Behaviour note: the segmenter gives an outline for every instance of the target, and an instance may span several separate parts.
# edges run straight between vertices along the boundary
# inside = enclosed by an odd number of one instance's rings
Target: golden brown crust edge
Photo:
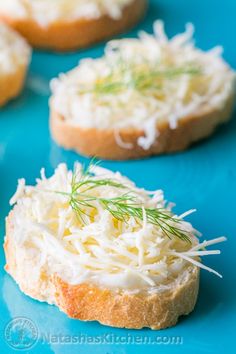
[[[0,76],[0,107],[7,103],[10,100],[14,98],[19,95],[23,87],[25,79],[27,69],[27,65],[24,66],[22,65],[17,68],[15,72],[7,73],[3,75]]]
[[[86,129],[70,125],[51,107],[50,128],[52,136],[57,143],[67,149],[71,149],[87,156],[95,156],[99,158],[115,160],[124,160],[148,157],[148,156],[185,150],[193,143],[209,136],[213,133],[216,127],[230,119],[234,104],[234,96],[232,93],[228,98],[223,108],[213,109],[205,109],[204,113],[198,112],[194,115],[186,117],[180,120],[176,129],[170,129],[168,122],[162,122],[157,128],[159,133],[158,137],[152,146],[146,150],[142,149],[137,143],[138,138],[144,135],[143,131],[132,129],[124,129],[119,132],[122,141],[133,145],[133,148],[129,149],[122,147],[118,145],[115,137],[114,130],[100,130],[93,128]]]
[[[199,284],[199,270],[196,266],[191,267],[188,278],[183,281],[176,284],[176,287],[162,292],[150,294],[146,293],[130,294],[122,292],[118,293],[87,284],[73,285],[68,284],[55,275],[50,278],[45,279],[45,274],[41,274],[41,278],[38,282],[30,281],[33,267],[26,264],[21,257],[16,257],[16,251],[14,243],[11,237],[11,231],[13,226],[11,223],[11,215],[12,211],[6,221],[6,234],[4,248],[7,262],[5,268],[18,284],[23,292],[36,299],[43,301],[48,301],[42,295],[42,289],[46,286],[52,300],[51,303],[55,303],[62,311],[66,313],[69,317],[86,321],[98,321],[103,324],[115,327],[139,329],[144,327],[148,327],[154,329],[160,329],[172,326],[177,323],[179,316],[186,315],[192,311],[195,305],[197,299]]]
[[[123,9],[122,19],[115,20],[108,16],[102,16],[97,19],[88,20],[86,19],[82,20],[80,19],[72,21],[59,21],[42,28],[36,21],[28,19],[17,19],[0,13],[0,19],[12,27],[24,36],[33,47],[51,49],[58,51],[69,51],[83,48],[100,41],[104,40],[117,34],[121,33],[135,25],[140,20],[144,14],[147,6],[147,0],[136,0]]]

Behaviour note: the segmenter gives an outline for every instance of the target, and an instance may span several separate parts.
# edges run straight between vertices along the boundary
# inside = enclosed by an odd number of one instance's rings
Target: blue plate
[[[235,223],[236,187],[236,121],[234,118],[230,123],[219,128],[214,136],[182,153],[129,162],[104,162],[104,167],[120,171],[147,189],[161,188],[166,191],[166,199],[177,202],[177,212],[185,211],[195,207],[199,211],[190,218],[194,225],[203,232],[205,239],[227,234],[228,241],[221,245],[222,255],[206,258],[205,263],[225,275],[222,280],[202,270],[201,276],[200,295],[196,308],[192,314],[180,320],[176,327],[160,331],[113,329],[94,322],[86,323],[70,319],[55,307],[35,301],[21,293],[18,287],[3,269],[5,259],[1,248],[1,282],[0,325],[1,353],[9,353],[17,349],[24,349],[28,352],[41,353],[123,353],[136,354],[145,352],[150,353],[218,353],[225,352],[232,353],[235,342],[236,277],[235,266],[236,228]],[[0,177],[1,219],[0,223],[2,242],[4,235],[4,219],[9,211],[9,199],[15,190],[18,178],[24,176],[28,183],[34,183],[41,167],[45,166],[49,175],[60,161],[67,162],[70,166],[77,160],[87,163],[86,159],[71,152],[67,152],[55,145],[49,136],[48,123],[48,83],[51,78],[75,66],[79,59],[87,56],[96,57],[102,55],[104,45],[99,45],[91,49],[74,54],[60,55],[38,52],[34,53],[25,89],[20,97],[0,111]],[[196,1],[176,0],[152,0],[148,14],[142,24],[128,35],[137,35],[137,29],[151,30],[153,21],[157,18],[161,18],[165,21],[168,34],[172,35],[183,30],[186,22],[192,21],[196,27],[196,44],[205,50],[220,43],[225,47],[224,57],[232,66],[236,68],[235,23],[236,4],[234,0],[200,0]]]

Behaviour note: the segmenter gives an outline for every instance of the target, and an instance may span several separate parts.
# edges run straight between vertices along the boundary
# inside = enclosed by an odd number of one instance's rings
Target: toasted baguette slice
[[[4,247],[6,258],[6,270],[15,280],[24,293],[38,300],[56,305],[70,317],[86,321],[99,321],[100,323],[116,327],[135,328],[149,327],[153,329],[159,329],[175,325],[179,317],[192,311],[196,302],[199,283],[199,267],[218,273],[200,263],[199,256],[209,254],[206,250],[202,252],[202,248],[225,240],[224,237],[199,244],[196,230],[187,222],[183,220],[184,215],[177,217],[167,208],[161,191],[149,192],[138,188],[130,181],[119,174],[94,166],[85,172],[78,163],[73,174],[62,164],[57,169],[52,177],[47,179],[42,171],[41,180],[37,179],[37,185],[33,187],[25,186],[24,180],[20,180],[16,193],[10,201],[14,208],[6,219],[6,233]],[[125,203],[130,211],[122,218]],[[121,209],[114,203],[123,203]],[[135,207],[135,216],[130,212]],[[71,187],[75,194],[70,194]],[[119,217],[114,213],[119,210]],[[157,212],[154,216],[153,209]]]
[[[199,271],[197,267],[190,266],[184,274],[180,274],[179,278],[173,282],[167,290],[154,293],[143,292],[135,294],[120,291],[116,292],[87,283],[76,285],[72,285],[55,275],[48,277],[43,271],[37,280],[32,279],[32,270],[35,266],[33,259],[24,259],[21,257],[17,257],[16,246],[11,237],[12,233],[11,217],[9,216],[7,220],[7,232],[4,247],[7,263],[5,269],[14,279],[25,294],[40,301],[46,301],[56,305],[71,318],[87,321],[98,321],[103,324],[115,327],[121,327],[137,329],[145,327],[149,327],[153,329],[160,329],[173,326],[177,323],[179,316],[189,314],[193,309],[197,299],[199,284]]]
[[[72,51],[77,49],[86,47],[90,45],[125,31],[133,26],[144,16],[147,4],[147,0],[131,0],[122,10],[122,15],[117,18],[114,18],[109,15],[104,14],[99,17],[93,18],[75,18],[71,20],[66,18],[59,18],[45,25],[39,23],[36,19],[29,16],[19,17],[8,11],[2,10],[0,5],[0,19],[7,23],[24,36],[33,47],[47,49],[51,49],[57,51]],[[78,7],[79,5],[74,5]]]
[[[186,32],[168,40],[163,30],[163,24],[158,20],[154,25],[154,37],[142,32],[139,39],[125,39],[109,42],[105,50],[105,54],[102,58],[84,60],[73,70],[52,81],[52,96],[50,100],[51,119],[50,123],[52,136],[58,144],[68,149],[72,149],[84,155],[117,160],[122,160],[184,150],[197,141],[207,137],[213,133],[216,127],[230,119],[234,103],[235,93],[235,74],[223,60],[220,56],[219,47],[206,53],[194,47],[192,41],[193,27],[188,25]]]
[[[153,155],[182,151],[188,148],[191,144],[211,135],[218,125],[225,123],[231,118],[232,110],[234,106],[234,96],[230,96],[226,102],[224,107],[217,109],[213,109],[209,107],[204,107],[204,110],[200,110],[193,115],[180,119],[176,129],[171,129],[167,121],[158,123],[156,128],[158,135],[154,143],[148,149],[144,149],[137,143],[139,138],[145,136],[144,131],[133,128],[119,130],[119,139],[123,142],[120,144],[117,140],[116,132],[110,128],[105,130],[93,128],[84,128],[72,125],[66,121],[64,117],[51,108],[50,128],[53,139],[61,146],[67,149],[75,150],[76,152],[86,156],[95,157],[111,160],[122,160],[143,158]]]
[[[17,96],[21,91],[25,80],[25,76],[27,71],[31,55],[31,50],[29,46],[23,38],[19,34],[8,27],[4,24],[0,23],[0,40],[1,44],[0,73],[0,106],[2,106],[6,103],[11,99]]]

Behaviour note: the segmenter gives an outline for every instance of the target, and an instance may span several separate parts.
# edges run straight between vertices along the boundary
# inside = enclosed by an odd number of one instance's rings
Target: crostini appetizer
[[[230,118],[235,94],[235,74],[224,61],[221,57],[222,48],[218,47],[206,52],[195,48],[192,40],[193,26],[189,24],[185,33],[177,35],[169,40],[164,31],[162,22],[158,21],[154,23],[154,36],[141,32],[138,39],[125,39],[112,41],[107,44],[104,57],[97,59],[87,59],[80,62],[79,66],[66,74],[61,74],[58,79],[53,80],[51,86],[53,95],[50,102],[51,112],[51,128],[52,136],[58,144],[68,149],[72,149],[84,155],[93,156],[107,159],[122,160],[184,150],[191,144],[212,134],[216,127]]]
[[[6,220],[6,234],[4,247],[6,256],[6,270],[15,280],[23,292],[35,299],[56,305],[70,317],[86,321],[96,320],[103,324],[117,327],[136,328],[149,327],[153,329],[159,329],[175,325],[179,316],[189,314],[193,309],[197,300],[199,281],[199,267],[221,276],[217,272],[201,263],[200,256],[219,254],[220,250],[206,250],[205,247],[224,241],[225,237],[199,243],[199,233],[184,218],[193,211],[176,216],[163,198],[163,193],[159,190],[152,192],[136,187],[133,182],[117,173],[112,172],[93,164],[85,171],[80,164],[76,164],[74,171],[68,170],[65,164],[60,164],[51,178],[46,178],[43,170],[35,186],[26,186],[24,179],[19,180],[17,191],[11,200],[12,210]]]
[[[0,106],[4,105],[8,101],[18,95],[22,89],[24,83],[25,77],[31,56],[31,50],[29,46],[23,38],[16,32],[2,23],[0,23]]]
[[[146,7],[146,0],[66,0],[8,0],[6,1],[0,1],[0,19],[6,22],[22,34],[32,46],[39,48],[46,48],[61,51],[73,50],[84,47],[122,32],[136,24],[144,15]]]

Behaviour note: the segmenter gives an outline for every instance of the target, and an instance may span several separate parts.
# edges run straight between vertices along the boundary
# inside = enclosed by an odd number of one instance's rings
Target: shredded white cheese
[[[29,46],[25,40],[16,32],[9,27],[2,23],[0,23],[0,76],[8,73],[14,72],[20,67],[18,66],[23,66],[28,65],[30,58],[31,54],[31,50]]]
[[[46,178],[43,170],[35,186],[26,186],[23,179],[19,180],[17,191],[11,200],[11,205],[15,204],[11,220],[13,227],[9,236],[16,245],[15,250],[20,253],[21,262],[24,257],[28,259],[30,254],[34,255],[31,267],[35,277],[40,277],[41,273],[49,275],[56,274],[71,284],[77,284],[85,282],[112,289],[121,289],[129,291],[140,289],[154,289],[167,286],[189,269],[190,264],[218,273],[200,263],[200,256],[219,254],[220,250],[206,251],[205,247],[225,240],[225,237],[203,242],[199,244],[196,231],[191,224],[183,220],[184,216],[190,214],[193,210],[176,217],[180,219],[179,228],[189,232],[191,244],[176,237],[168,238],[159,227],[148,222],[145,208],[170,208],[163,199],[163,193],[159,190],[151,192],[138,188],[128,179],[120,175],[96,166],[93,167],[94,179],[109,178],[127,185],[129,189],[137,194],[143,205],[143,221],[130,216],[126,222],[115,219],[101,204],[97,203],[95,210],[85,206],[83,208],[85,221],[80,220],[69,204],[69,195],[57,192],[71,193],[72,172],[67,170],[66,164],[60,164],[52,177]],[[105,184],[90,191],[91,195],[98,197],[112,198],[121,196],[122,190]],[[81,164],[76,164],[76,175],[79,181],[81,173]]]
[[[179,34],[170,39],[165,35],[162,21],[155,21],[154,26],[154,36],[141,31],[138,39],[130,39],[114,40],[108,43],[105,49],[105,54],[102,58],[82,60],[78,66],[67,74],[62,74],[51,82],[51,86],[53,94],[51,101],[51,108],[62,115],[69,124],[84,128],[109,129],[114,129],[117,137],[117,131],[131,127],[145,131],[145,136],[138,140],[138,144],[144,149],[148,149],[157,138],[158,130],[155,129],[159,122],[168,121],[171,129],[176,129],[181,118],[210,109],[223,107],[227,99],[235,90],[235,74],[221,57],[222,48],[218,47],[205,52],[195,47],[192,37],[193,33],[193,25],[188,24],[185,33]],[[149,87],[144,90],[134,88],[137,83],[131,75],[135,72],[145,72]],[[183,70],[183,75],[166,75],[156,81],[147,77],[148,73],[178,70],[179,67]],[[112,84],[117,85],[117,82],[128,86],[116,91],[112,90],[111,75],[113,79]],[[184,68],[198,68],[199,73],[191,74],[185,73]],[[102,83],[109,86],[103,86],[103,93],[99,92],[98,86]],[[117,139],[117,143],[125,148],[123,144]]]
[[[34,20],[43,27],[46,27],[55,22],[62,21],[71,21],[79,19],[96,19],[104,15],[107,15],[114,19],[121,19],[123,9],[135,0],[61,0],[0,0],[0,11],[7,16],[23,19],[27,19],[29,18]]]

